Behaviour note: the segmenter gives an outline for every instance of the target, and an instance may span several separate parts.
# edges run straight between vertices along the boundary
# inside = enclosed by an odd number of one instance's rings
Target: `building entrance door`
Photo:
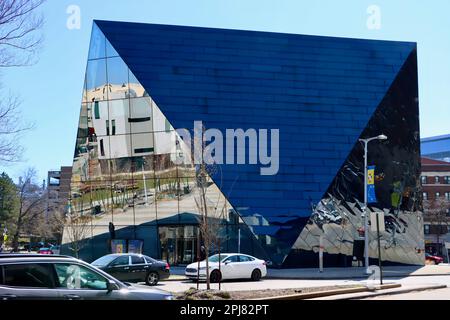
[[[183,226],[159,226],[159,235],[161,247],[161,258],[172,265],[186,265],[196,261],[197,249],[197,244],[198,226],[185,225]]]

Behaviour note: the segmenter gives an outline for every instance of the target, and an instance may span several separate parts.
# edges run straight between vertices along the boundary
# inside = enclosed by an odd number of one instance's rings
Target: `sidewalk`
[[[329,279],[366,279],[369,277],[365,273],[365,267],[351,267],[347,268],[325,268],[321,274],[317,268],[277,269],[268,269],[266,279],[310,279],[314,280]],[[450,264],[441,264],[439,265],[411,266],[391,266],[383,267],[383,277],[398,278],[413,276],[423,276],[450,275]],[[171,275],[177,275],[174,279],[176,278],[180,280],[185,279],[184,276],[185,267],[179,267],[175,266],[171,268]]]
[[[308,268],[288,269],[268,269],[267,279],[351,279],[365,279],[369,277],[365,273],[365,267],[350,267],[348,268],[324,268],[324,272],[320,273],[317,268],[312,269]],[[383,277],[399,278],[411,276],[425,276],[450,275],[450,265],[447,264],[443,265],[408,266],[389,266],[383,267]]]
[[[401,287],[370,292],[351,293],[329,296],[317,297],[308,300],[345,300],[358,299],[362,299],[380,296],[387,295],[391,295],[421,291],[425,291],[448,288],[446,285],[428,285],[402,285]]]

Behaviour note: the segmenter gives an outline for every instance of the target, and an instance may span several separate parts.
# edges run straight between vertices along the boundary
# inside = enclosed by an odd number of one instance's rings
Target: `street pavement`
[[[379,296],[366,298],[360,300],[450,300],[450,288],[444,288],[446,289],[441,289],[421,291],[415,291],[407,293],[399,294],[395,294]]]
[[[303,288],[329,286],[352,285],[368,285],[370,286],[379,284],[379,281],[372,281],[365,279],[321,279],[263,279],[259,282],[245,281],[226,281],[221,284],[221,289],[227,291],[258,290],[294,288]],[[411,289],[420,288],[425,286],[442,285],[446,285],[450,287],[450,276],[446,275],[436,275],[434,276],[411,276],[399,278],[389,278],[382,281],[386,284],[391,283],[400,283],[403,289]],[[450,300],[450,288],[449,288],[408,294],[394,295],[373,298],[375,299],[396,298],[410,299],[416,295],[418,300],[422,297],[427,296],[427,292],[432,296],[435,295],[439,299],[446,299]],[[157,288],[173,292],[182,292],[196,286],[196,283],[188,280],[174,280],[172,281],[161,281],[157,286]],[[333,300],[337,298],[341,298],[346,296],[338,297],[327,297],[319,299],[329,299]],[[206,289],[206,283],[200,283],[200,289]],[[218,284],[211,284],[211,289],[218,289]],[[357,298],[358,294],[348,295],[348,298]],[[398,290],[393,289],[394,292]]]
[[[278,269],[269,268],[267,271],[267,278],[274,279],[296,279],[323,280],[327,279],[332,280],[341,279],[345,280],[352,279],[367,279],[368,277],[365,273],[365,267],[353,267],[351,268],[325,268],[323,272],[319,272],[317,268]],[[423,276],[450,275],[450,264],[440,264],[438,265],[410,266],[389,266],[383,267],[383,276],[387,278],[398,278],[412,276]],[[184,276],[185,271],[185,267],[172,266],[171,270],[171,274],[180,276]]]
[[[295,279],[348,279],[353,278],[358,279],[367,278],[364,267],[352,267],[350,268],[325,268],[323,272],[318,272],[318,268],[277,269],[268,269],[268,278],[286,279],[290,278]],[[440,264],[438,265],[410,266],[387,266],[383,267],[383,276],[387,278],[396,278],[412,276],[450,275],[450,264]]]

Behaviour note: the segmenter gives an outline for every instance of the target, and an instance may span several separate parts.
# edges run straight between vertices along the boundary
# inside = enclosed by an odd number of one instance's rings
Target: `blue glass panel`
[[[94,23],[92,29],[88,58],[89,60],[93,59],[104,58],[106,54],[106,50],[105,48],[106,44],[106,40],[104,35],[102,31],[98,28],[97,24]]]

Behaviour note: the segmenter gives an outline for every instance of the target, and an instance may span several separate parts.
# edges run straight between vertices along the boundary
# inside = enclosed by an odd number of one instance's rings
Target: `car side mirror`
[[[120,289],[116,282],[115,282],[111,280],[110,279],[107,283],[107,291],[110,292],[115,290],[119,290]]]

